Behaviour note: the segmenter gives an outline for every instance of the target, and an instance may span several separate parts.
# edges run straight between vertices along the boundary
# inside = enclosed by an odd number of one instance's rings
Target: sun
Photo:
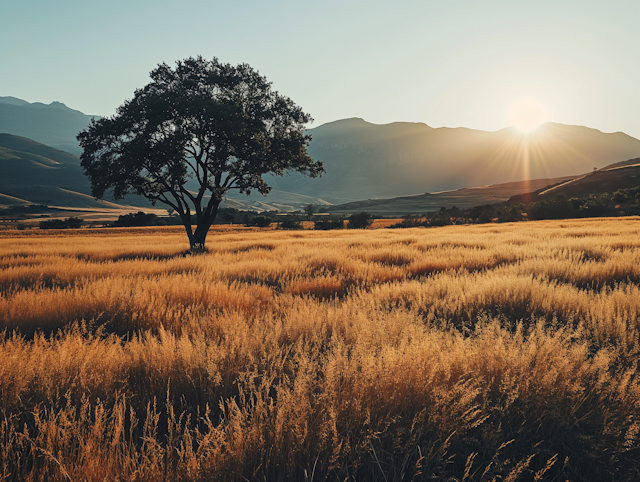
[[[516,102],[511,106],[511,120],[517,128],[524,132],[529,132],[537,127],[546,120],[547,115],[546,110],[542,104],[537,101],[530,99],[524,99]]]

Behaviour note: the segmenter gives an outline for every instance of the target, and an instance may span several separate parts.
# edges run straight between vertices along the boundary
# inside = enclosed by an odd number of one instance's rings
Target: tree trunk
[[[211,200],[204,212],[197,210],[196,215],[196,221],[197,223],[195,231],[192,230],[191,222],[190,218],[184,221],[185,226],[189,240],[190,246],[190,251],[192,254],[205,253],[206,249],[205,245],[208,232],[216,217],[220,201]]]
[[[190,243],[190,251],[193,253],[202,253],[206,251],[205,245],[206,239],[211,223],[203,220],[199,222],[194,233],[189,239]]]
[[[195,240],[194,233],[192,229],[191,221],[191,217],[186,215],[182,215],[181,218],[187,234],[189,241],[190,247],[190,251],[194,250]]]

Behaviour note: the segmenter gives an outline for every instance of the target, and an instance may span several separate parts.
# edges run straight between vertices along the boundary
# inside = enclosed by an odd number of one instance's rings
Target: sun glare
[[[524,132],[529,132],[538,126],[546,120],[546,110],[539,102],[527,99],[519,101],[513,104],[511,108],[511,120],[517,128]]]

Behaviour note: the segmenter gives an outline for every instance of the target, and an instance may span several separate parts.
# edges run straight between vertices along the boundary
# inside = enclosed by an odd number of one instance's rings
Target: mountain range
[[[82,152],[75,137],[79,132],[87,127],[91,119],[98,116],[87,115],[77,110],[71,109],[61,102],[54,102],[47,104],[37,102],[31,103],[14,97],[6,96],[0,98],[0,132],[28,138],[57,149],[63,150],[79,156]]]
[[[433,128],[425,124],[401,122],[378,125],[355,118],[336,121],[308,130],[312,137],[308,150],[313,158],[323,161],[327,172],[321,178],[311,179],[294,173],[283,177],[265,176],[274,189],[266,198],[258,194],[247,196],[230,192],[225,205],[242,209],[293,211],[306,204],[312,203],[343,212],[370,207],[378,200],[400,197],[405,199],[388,204],[382,211],[407,212],[418,194],[432,206],[463,205],[478,201],[497,202],[590,172],[594,169],[640,157],[640,141],[623,133],[609,134],[585,127],[546,123],[526,134],[513,127],[491,132],[462,128]],[[87,126],[92,117],[58,102],[49,104],[31,103],[12,97],[0,97],[0,132],[6,133],[0,141],[0,194],[7,196],[0,204],[9,204],[11,197],[27,202],[55,205],[68,204],[89,206],[99,202],[90,197],[89,184],[80,167],[77,155],[81,152],[74,135]],[[145,200],[130,198],[124,203],[147,207]]]
[[[617,162],[640,156],[640,141],[623,133],[609,134],[585,127],[565,125],[547,122],[527,135],[514,127],[491,132],[461,128],[434,128],[418,123],[396,123],[376,126],[361,119],[347,119],[323,125],[308,131],[313,137],[309,150],[311,157],[324,161],[327,172],[321,179],[306,179],[299,175],[274,180],[282,190],[318,195],[334,204],[365,199],[387,198],[412,194],[420,194],[533,179],[573,176]]]
[[[91,195],[90,184],[80,165],[80,159],[73,154],[42,144],[30,139],[0,132],[0,209],[19,205],[38,204],[80,210],[102,211],[107,214],[114,210],[120,211],[125,207],[130,210],[142,210],[149,211],[152,207],[149,201],[139,196],[127,196],[122,200],[96,200]],[[330,204],[318,198],[276,191],[267,202],[262,196],[253,196],[249,200],[246,195],[236,200],[230,199],[223,201],[223,207],[230,207],[242,210],[271,211],[295,211],[307,204],[315,204],[328,207]],[[163,211],[163,205],[158,205],[159,212]]]
[[[519,181],[472,188],[464,188],[455,190],[383,199],[371,199],[330,206],[323,210],[335,214],[345,214],[364,211],[374,215],[389,216],[412,214],[424,214],[438,210],[443,206],[448,208],[455,207],[465,209],[480,205],[501,203],[519,195],[524,196],[533,191],[541,191],[552,185],[563,184],[576,178],[575,176],[568,177],[536,179],[528,181]]]

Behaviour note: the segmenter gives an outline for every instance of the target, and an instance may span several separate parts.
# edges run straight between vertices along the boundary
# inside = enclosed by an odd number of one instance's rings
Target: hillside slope
[[[574,179],[575,176],[549,179],[540,179],[507,183],[473,188],[467,188],[437,193],[429,193],[418,195],[397,197],[386,199],[373,199],[336,205],[325,209],[327,212],[345,214],[365,211],[375,215],[393,216],[411,214],[423,214],[436,211],[442,207],[450,208],[455,207],[466,209],[474,206],[504,202],[516,195],[529,192],[533,189],[542,189],[554,184],[561,183]]]
[[[276,208],[280,205],[293,209],[308,201],[320,204],[337,204],[368,199],[379,199],[522,181],[528,179],[547,179],[572,176],[640,156],[640,141],[623,133],[605,133],[585,127],[546,123],[527,135],[513,127],[491,132],[462,128],[434,128],[422,123],[399,122],[382,125],[373,124],[357,117],[328,123],[306,131],[313,136],[308,149],[312,158],[323,161],[327,171],[321,178],[311,179],[294,173],[283,177],[266,176],[266,180],[273,188],[273,193],[265,198],[251,195],[250,199],[230,192],[234,203],[255,207]],[[0,97],[0,131],[32,139],[72,153],[81,153],[74,136],[87,126],[91,117],[57,102],[49,104],[33,103],[10,97]]]
[[[634,188],[640,186],[640,158],[614,164],[593,172],[553,186],[514,196],[509,201],[513,203],[530,203],[562,196],[568,199],[573,197],[580,198],[599,193],[614,192],[620,189]]]
[[[11,97],[0,97],[0,132],[28,138],[55,148],[69,152],[76,155],[81,155],[81,150],[75,137],[81,130],[87,127],[92,117],[96,116],[87,115],[79,111],[68,108],[65,104],[58,102],[52,102],[51,104],[31,103]]]
[[[308,131],[313,137],[309,150],[312,156],[323,161],[328,173],[320,179],[309,180],[297,175],[277,181],[280,189],[311,194],[319,193],[331,202],[372,198],[383,198],[503,183],[530,179],[553,178],[574,175],[640,155],[640,141],[622,133],[608,134],[585,127],[546,123],[528,136],[513,128],[490,132],[459,128],[432,128],[424,124],[397,123],[384,125],[370,124],[361,119],[349,119],[324,125]]]
[[[27,204],[41,204],[79,208],[111,208],[115,206],[112,202],[94,200],[91,196],[89,183],[80,166],[79,158],[68,153],[36,142],[32,140],[7,134],[0,134],[0,192],[4,196],[0,201],[2,205]]]
[[[128,196],[122,201],[96,200],[91,196],[90,184],[81,167],[79,158],[69,153],[23,137],[0,133],[0,208],[23,204],[41,204],[73,208],[101,208],[110,209],[120,208],[122,205],[147,209],[151,206],[148,200],[138,196]],[[320,198],[275,190],[267,199],[258,194],[248,196],[235,193],[222,203],[224,207],[233,207],[237,209],[262,211],[266,210],[295,211],[307,204],[331,205]],[[163,208],[162,204],[155,208]]]

